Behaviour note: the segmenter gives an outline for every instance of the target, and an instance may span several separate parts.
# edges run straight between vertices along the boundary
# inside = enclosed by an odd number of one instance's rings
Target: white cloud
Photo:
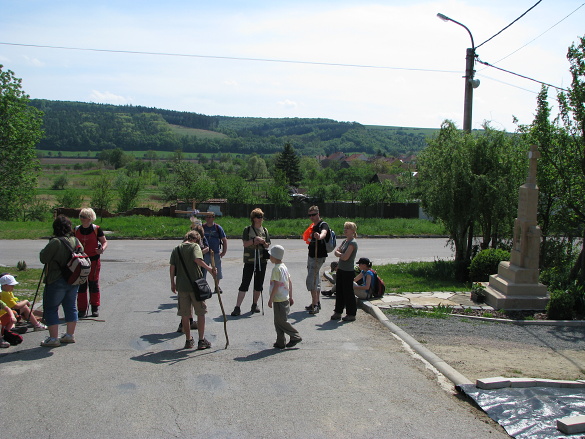
[[[278,105],[287,109],[296,109],[298,106],[297,102],[287,99],[283,100],[285,101],[280,101],[279,100]]]
[[[114,94],[108,91],[102,92],[96,90],[92,90],[92,92],[89,96],[90,102],[101,103],[105,103],[117,105],[123,105],[130,104],[133,99]]]
[[[36,58],[32,58],[28,56],[24,55],[23,54],[23,58],[28,65],[36,67],[41,67],[45,66],[45,63]]]

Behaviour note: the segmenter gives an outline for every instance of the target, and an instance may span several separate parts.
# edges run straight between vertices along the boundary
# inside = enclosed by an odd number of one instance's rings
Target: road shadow
[[[248,355],[243,357],[235,357],[234,360],[240,362],[255,361],[267,358],[276,355],[284,353],[290,350],[297,350],[295,349],[284,349],[270,348],[272,349],[267,349],[257,352]]]
[[[40,360],[53,356],[52,348],[37,346],[39,347],[29,348],[30,349],[17,350],[10,352],[10,348],[8,348],[8,352],[2,352],[0,355],[0,363],[7,363],[15,361],[33,361]],[[62,346],[57,348],[64,347]]]
[[[216,350],[201,350],[201,351],[194,349],[178,349],[176,350],[167,350],[156,352],[148,352],[129,358],[134,361],[145,362],[161,365],[173,365],[192,358],[196,358],[205,355],[212,354]]]

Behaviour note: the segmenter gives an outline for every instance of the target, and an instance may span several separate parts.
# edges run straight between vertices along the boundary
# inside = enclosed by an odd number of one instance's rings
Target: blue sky
[[[412,1],[234,1],[93,1],[0,0],[0,44],[0,58],[0,64],[23,80],[23,89],[33,98],[138,105],[213,115],[256,117],[320,117],[371,124],[438,128],[443,120],[450,119],[462,127],[465,55],[471,41],[465,29],[453,23],[440,21],[435,14],[442,13],[468,26],[478,46],[533,6],[538,0]],[[544,0],[509,29],[477,49],[479,58],[499,67],[561,87],[570,85],[566,49],[585,34],[585,8],[582,1]],[[540,84],[477,64],[476,68],[481,84],[474,92],[473,127],[478,128],[487,120],[496,128],[514,130],[513,115],[526,125],[532,121]],[[90,51],[45,48],[36,46],[97,49]],[[127,52],[147,52],[167,55],[141,54]]]

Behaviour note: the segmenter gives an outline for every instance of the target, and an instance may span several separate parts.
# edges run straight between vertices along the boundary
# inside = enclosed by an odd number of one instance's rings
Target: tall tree
[[[429,141],[429,145],[418,157],[419,178],[418,182],[421,193],[422,205],[427,214],[443,222],[449,233],[450,239],[455,248],[455,258],[458,278],[463,279],[471,256],[471,250],[468,237],[472,236],[475,217],[473,202],[473,179],[471,167],[471,160],[474,141],[472,135],[457,129],[453,122],[446,121],[442,124],[439,134]]]
[[[297,187],[301,179],[300,170],[300,159],[291,144],[287,143],[284,147],[283,151],[277,155],[275,165],[276,169],[283,171],[286,178],[286,181],[289,185]]]
[[[569,61],[572,81],[566,92],[559,92],[558,97],[560,116],[554,135],[548,143],[541,145],[542,161],[553,170],[558,184],[557,191],[563,205],[570,211],[565,224],[578,224],[582,234],[585,234],[585,37],[581,37],[578,45],[573,44],[568,50],[567,57]],[[573,268],[570,275],[570,280],[577,280],[581,285],[585,285],[585,240],[582,240],[582,247],[580,255]]]
[[[0,219],[7,220],[17,219],[22,208],[32,201],[34,197],[40,165],[36,155],[36,145],[42,137],[42,112],[29,105],[29,96],[21,90],[21,79],[16,78],[11,70],[4,70],[0,64]]]

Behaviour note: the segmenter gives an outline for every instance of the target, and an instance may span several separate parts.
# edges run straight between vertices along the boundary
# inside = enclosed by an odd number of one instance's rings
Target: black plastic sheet
[[[471,383],[458,386],[462,391],[476,402],[490,417],[501,425],[511,437],[522,439],[575,438],[585,438],[585,433],[568,435],[557,430],[557,419],[573,416],[585,415],[585,393],[583,389],[567,388],[543,387],[505,388],[489,390],[480,389]]]

